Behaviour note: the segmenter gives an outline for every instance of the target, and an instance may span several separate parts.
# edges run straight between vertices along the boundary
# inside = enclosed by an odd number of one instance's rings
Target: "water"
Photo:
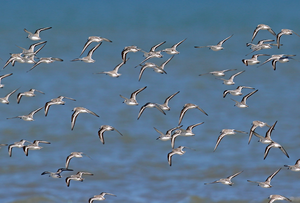
[[[27,39],[23,28],[33,31],[41,27],[53,26],[51,30],[41,32],[42,40],[48,41],[37,57],[54,56],[65,61],[39,65],[27,74],[32,65],[16,63],[14,67],[8,65],[0,75],[12,72],[13,76],[3,79],[5,86],[0,92],[3,96],[12,90],[20,87],[19,92],[35,88],[47,94],[38,94],[33,98],[23,97],[20,104],[16,103],[16,94],[12,95],[9,106],[2,103],[0,121],[1,143],[9,144],[24,139],[31,141],[36,139],[50,141],[51,145],[41,144],[44,148],[38,151],[29,151],[29,157],[25,156],[21,149],[14,148],[12,157],[8,156],[6,147],[2,147],[0,165],[2,188],[0,192],[1,203],[50,202],[88,202],[89,198],[102,192],[111,192],[118,197],[107,196],[106,202],[172,202],[184,203],[207,202],[266,202],[269,194],[279,194],[292,198],[297,203],[299,185],[297,173],[283,169],[272,179],[272,189],[263,189],[247,182],[248,179],[262,181],[284,164],[292,165],[299,157],[299,114],[298,101],[299,59],[278,65],[275,72],[269,63],[258,68],[254,66],[246,67],[241,61],[250,51],[245,45],[251,38],[254,28],[261,23],[270,25],[276,33],[285,27],[300,33],[298,7],[298,1],[287,4],[253,1],[249,2],[235,1],[229,5],[222,1],[207,2],[157,1],[146,2],[138,1],[114,2],[110,1],[70,2],[6,1],[2,3],[1,44],[0,55],[3,65],[9,57],[9,53],[17,53],[21,51],[16,45],[27,48],[34,42]],[[121,62],[121,51],[126,46],[135,45],[147,51],[154,45],[166,40],[161,49],[169,47],[185,38],[188,39],[177,48],[180,52],[166,67],[167,74],[159,74],[147,69],[138,83],[139,68],[133,68],[143,60],[142,53],[128,53],[129,61],[120,68],[121,77],[117,78],[92,73],[110,70]],[[249,132],[252,120],[261,120],[271,125],[278,120],[273,136],[274,140],[282,144],[290,155],[290,160],[278,149],[271,149],[267,159],[263,160],[265,145],[258,143],[256,138],[247,146],[248,136],[241,134],[226,136],[214,153],[213,148],[221,130],[228,127]],[[194,129],[195,137],[177,137],[176,144],[190,147],[183,156],[174,155],[172,168],[168,165],[167,154],[171,151],[170,143],[155,140],[160,135],[152,128],[155,127],[163,132],[177,125],[180,111],[184,103],[195,103],[208,112],[208,117],[196,109],[188,110],[182,122],[185,128],[193,123],[205,122]],[[63,179],[55,179],[39,175],[44,171],[55,171],[64,165],[66,157],[73,151],[81,151],[92,157],[74,158],[69,165],[76,172],[81,170],[92,172],[94,176],[86,176],[83,182],[72,181],[68,189],[64,179],[73,172],[63,172]],[[106,37],[114,42],[105,42],[94,52],[95,63],[69,62],[79,55],[87,37],[92,35]],[[243,109],[236,108],[230,98],[241,99],[230,95],[222,99],[223,90],[235,88],[238,84],[254,87],[260,91],[248,99],[249,108]],[[36,121],[28,122],[17,119],[9,121],[5,118],[26,114],[60,95],[75,98],[76,101],[67,100],[64,106],[51,106],[47,118],[40,111],[34,117]],[[236,78],[236,86],[227,86],[213,76],[207,75],[199,77],[201,73],[230,68],[247,71]],[[282,36],[283,47],[258,52],[269,54],[298,54],[300,40],[298,36]],[[135,119],[141,106],[147,102],[163,103],[164,99],[177,91],[181,92],[170,101],[171,110],[164,115],[155,109],[146,109],[139,120]],[[99,114],[100,118],[85,114],[79,115],[74,130],[70,131],[71,110],[77,106],[83,106]],[[120,94],[127,97],[134,91],[144,86],[148,87],[137,96],[139,106],[134,107],[123,104]],[[195,45],[215,44],[231,34],[235,35],[224,44],[224,50],[216,52],[206,49],[194,49]],[[218,184],[203,185],[241,170],[245,172],[233,179],[233,187]],[[114,132],[105,132],[105,146],[100,141],[96,132],[104,124],[111,125],[118,129],[124,136]],[[275,38],[267,31],[260,31],[254,41]],[[160,64],[171,56],[164,54],[163,58],[150,61]],[[264,135],[268,128],[257,128],[257,132]],[[234,73],[227,72],[226,78]],[[268,57],[260,57],[261,62]]]

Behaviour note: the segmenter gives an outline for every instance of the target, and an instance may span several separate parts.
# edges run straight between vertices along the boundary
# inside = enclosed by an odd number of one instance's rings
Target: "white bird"
[[[136,53],[137,52],[142,50],[136,46],[132,45],[134,46],[127,46],[123,49],[121,53],[122,59],[124,63],[125,64],[127,60],[126,59],[127,54],[130,52]]]
[[[109,125],[102,125],[99,130],[98,133],[98,137],[99,135],[100,141],[104,144],[105,144],[104,137],[104,132],[107,131],[114,131],[118,132],[121,136],[123,136],[117,129]]]
[[[113,42],[110,40],[102,37],[96,36],[90,36],[85,44],[82,51],[80,55],[80,57],[83,53],[92,42],[102,43],[102,41]]]
[[[157,138],[156,139],[156,140],[160,140],[165,141],[170,140],[172,137],[172,132],[177,129],[183,127],[181,126],[183,125],[172,128],[168,130],[167,130],[165,134],[160,131],[154,127],[154,129],[161,135]]]
[[[295,34],[300,37],[300,35],[299,35],[295,32],[293,30],[287,29],[281,29],[281,32],[278,33],[276,37],[277,44],[278,50],[280,47],[280,39],[282,35],[290,35]]]
[[[233,34],[231,35],[218,43],[217,45],[200,46],[193,46],[196,48],[203,48],[207,47],[212,50],[215,51],[219,51],[224,49],[222,46],[225,41],[226,41],[233,36]]]
[[[269,198],[270,199],[268,203],[272,203],[278,200],[284,200],[292,202],[293,201],[288,198],[280,195],[270,195]]]
[[[161,109],[161,108],[158,104],[150,102],[147,102],[146,104],[142,106],[140,110],[138,115],[137,120],[139,119],[141,115],[144,111],[146,108],[156,108],[165,115],[167,114]]]
[[[169,111],[170,109],[170,107],[168,105],[169,101],[181,91],[177,91],[177,92],[171,95],[165,99],[164,104],[158,104],[162,110],[166,110]]]
[[[241,171],[239,172],[227,177],[228,178],[222,178],[213,182],[209,183],[203,183],[206,185],[216,183],[220,183],[231,186],[234,184],[231,180],[233,178],[242,173],[244,171]]]
[[[261,128],[265,126],[268,126],[270,129],[271,125],[270,127],[267,123],[260,121],[256,120],[252,122],[252,126],[250,130],[248,144],[249,144],[253,135],[254,130],[258,127],[262,127]]]
[[[258,59],[259,56],[270,56],[267,54],[254,54],[251,59],[243,59],[242,61],[246,66],[251,65],[255,65],[260,63],[260,61]]]
[[[181,132],[180,136],[192,136],[196,135],[192,132],[193,128],[194,128],[204,123],[205,122],[200,122],[202,123],[198,123],[188,126],[185,130],[181,128],[180,127]]]
[[[298,159],[295,163],[295,165],[284,165],[285,168],[286,166],[289,170],[294,171],[300,171],[300,159]]]
[[[95,196],[89,199],[89,203],[93,203],[93,201],[97,201],[95,200],[100,201],[107,199],[103,196],[108,195],[115,196],[116,198],[116,195],[109,193],[103,192],[98,195],[93,195]]]
[[[46,45],[47,41],[41,41],[43,42],[38,42],[30,45],[29,48],[30,49],[26,49],[22,47],[18,46],[20,48],[23,50],[22,53],[25,56],[23,59],[25,60],[26,59],[25,57],[30,57],[34,56]],[[43,46],[41,46],[38,50],[34,51],[35,47],[39,45],[40,45],[43,44]],[[28,62],[27,60],[27,62],[25,61],[27,64]]]
[[[166,42],[167,41],[164,41],[160,43],[155,45],[151,48],[149,52],[146,52],[142,50],[139,51],[142,51],[144,53],[144,57],[146,57],[139,65],[143,63],[151,58],[161,58],[164,56],[161,53],[161,51],[156,51],[157,48]]]
[[[186,148],[188,147],[180,146],[178,148],[172,149],[173,150],[169,153],[168,154],[167,156],[169,165],[171,166],[172,164],[172,156],[176,154],[181,155],[182,155],[186,152],[182,150],[185,148]]]
[[[263,188],[270,188],[272,187],[271,182],[272,178],[282,169],[280,168],[277,170],[269,176],[266,180],[267,181],[262,182],[256,181],[247,180],[248,182],[257,183],[258,185],[259,186]]]
[[[170,48],[165,48],[167,49],[162,50],[162,52],[166,52],[168,54],[175,55],[173,54],[178,54],[181,52],[177,51],[177,47],[183,42],[187,39],[185,39],[175,44]]]
[[[101,41],[99,44],[98,44],[89,51],[86,57],[78,58],[76,58],[70,61],[82,61],[88,63],[94,63],[95,61],[93,58],[92,60],[92,56],[94,52],[102,43]]]
[[[140,81],[143,73],[144,72],[146,68],[153,68],[155,72],[163,74],[163,73],[167,74],[164,70],[160,68],[155,64],[150,62],[146,62],[143,66],[142,64],[142,67],[140,71],[138,81]]]
[[[276,55],[271,55],[271,57],[269,58],[261,64],[257,67],[259,67],[270,61],[272,61],[272,64],[273,70],[276,70],[276,63],[278,62],[282,63],[289,62],[289,59],[293,59],[292,57],[297,55],[290,55],[282,54],[278,54]]]
[[[179,122],[178,125],[180,125],[183,118],[183,117],[188,110],[191,109],[197,108],[199,110],[203,113],[208,116],[208,114],[202,109],[197,105],[190,103],[186,103],[183,107],[180,114],[179,118]]]
[[[58,172],[54,172],[44,171],[41,175],[49,174],[49,177],[56,178],[60,178],[62,177],[61,174],[63,171],[73,171],[73,169],[64,168],[60,168],[56,171]]]
[[[246,108],[249,106],[246,104],[246,100],[251,96],[259,90],[255,90],[255,91],[249,93],[242,98],[241,102],[239,102],[233,99],[231,100],[235,101],[235,106],[239,107],[240,108]]]
[[[41,107],[32,111],[27,115],[23,115],[10,118],[6,118],[8,119],[19,118],[24,120],[25,121],[34,121],[33,117],[35,113],[36,113],[45,107]]]
[[[120,67],[124,65],[125,64],[123,60],[122,62],[115,67],[112,71],[105,71],[97,73],[95,74],[105,74],[115,78],[120,76],[122,74],[118,73]],[[129,58],[126,60],[127,61]]]
[[[63,59],[52,57],[43,57],[38,59],[40,60],[36,63],[35,64],[32,68],[27,71],[28,72],[35,68],[36,66],[42,63],[48,63],[46,64],[52,63],[56,61],[63,61]]]
[[[50,142],[46,141],[38,140],[34,140],[34,141],[33,143],[26,146],[23,146],[23,150],[26,156],[28,156],[28,150],[39,150],[43,148],[44,147],[39,146],[39,143],[50,144],[51,144]]]
[[[71,153],[68,157],[67,155],[65,166],[66,170],[69,166],[69,162],[70,164],[71,159],[75,157],[76,158],[82,158],[83,156],[81,155],[84,155],[90,158],[90,157],[82,152],[71,152]]]
[[[122,97],[124,96],[120,95],[119,96],[125,100],[122,102],[128,105],[138,105],[138,103],[136,99],[137,94],[144,90],[144,89],[148,87],[146,86],[144,87],[143,87],[135,91],[131,94],[130,98]]]
[[[263,30],[268,30],[272,35],[276,36],[276,33],[272,30],[270,26],[264,24],[261,24],[257,25],[257,26],[254,31],[252,36],[252,40],[250,41],[253,41],[256,36],[258,32],[258,31]]]
[[[63,96],[59,96],[59,97],[52,99],[48,102],[46,102],[45,107],[45,116],[47,116],[49,109],[51,105],[65,105],[65,101],[62,100],[65,98],[71,100],[76,101],[75,99]]]
[[[16,92],[19,88],[16,89],[7,94],[5,97],[1,98],[0,97],[0,102],[5,104],[9,104],[9,97]]]
[[[225,98],[228,93],[234,96],[238,96],[242,95],[242,92],[241,92],[243,88],[251,89],[255,89],[256,88],[245,86],[239,86],[234,90],[225,90],[223,93],[223,98]]]
[[[82,179],[82,175],[91,175],[91,176],[95,175],[89,172],[80,171],[78,172],[77,173],[77,174],[69,176],[65,179],[67,186],[68,187],[70,186],[70,182],[71,180],[80,181],[82,182],[84,179],[83,177]]]
[[[17,103],[19,104],[22,97],[22,96],[31,97],[35,97],[34,91],[35,92],[36,91],[41,93],[42,94],[46,94],[41,91],[34,89],[29,89],[31,90],[22,93],[18,93],[17,98]]]
[[[27,34],[28,33],[27,39],[28,38],[34,41],[38,40],[42,40],[41,39],[39,35],[41,31],[47,30],[53,28],[51,27],[44,27],[46,28],[41,28],[36,30],[35,33],[32,33],[28,31],[28,30],[24,28],[24,30]]]
[[[236,83],[233,81],[235,77],[243,73],[244,72],[245,72],[245,70],[243,71],[238,72],[234,74],[227,80],[223,78],[218,78],[216,79],[223,80],[223,83],[226,85],[233,85]]]
[[[211,74],[218,77],[221,76],[225,76],[225,72],[229,71],[233,71],[238,69],[226,69],[224,70],[217,71],[213,71],[206,73],[201,74],[198,76],[206,75],[207,74]]]
[[[97,117],[100,117],[97,114],[83,107],[76,107],[72,110],[73,112],[73,113],[71,117],[71,130],[73,130],[73,128],[74,128],[77,116],[81,113],[88,113],[93,115]]]
[[[221,133],[218,138],[215,146],[214,151],[215,151],[222,139],[227,135],[232,135],[238,133],[236,132],[241,133],[247,134],[247,132],[243,131],[241,131],[233,129],[223,129],[221,132]]]
[[[10,158],[12,155],[12,149],[15,147],[19,148],[23,148],[24,147],[26,142],[30,143],[32,143],[26,140],[23,139],[18,142],[14,142],[14,144],[10,144],[8,147],[8,151]]]
[[[5,85],[1,83],[3,81],[1,80],[7,77],[12,75],[14,73],[8,73],[10,74],[1,75],[0,77],[0,88],[3,88],[4,86]]]

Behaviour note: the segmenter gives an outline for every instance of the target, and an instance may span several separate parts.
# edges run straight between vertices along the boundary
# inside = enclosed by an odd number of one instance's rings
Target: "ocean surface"
[[[251,41],[252,33],[258,24],[267,24],[277,33],[284,28],[291,29],[300,34],[299,11],[300,1],[237,1],[179,1],[28,1],[1,1],[1,15],[0,61],[3,65],[10,57],[9,53],[21,53],[20,47],[27,48],[35,42],[27,38],[24,28],[33,32],[37,29],[49,26],[53,28],[40,33],[41,38],[48,42],[36,57],[58,57],[64,61],[40,65],[27,73],[33,64],[9,64],[0,74],[14,73],[1,81],[5,86],[0,91],[1,98],[13,90],[19,88],[9,99],[9,104],[0,104],[0,144],[12,144],[20,140],[46,140],[52,144],[40,144],[41,150],[30,150],[27,158],[21,148],[13,148],[12,158],[8,156],[7,147],[0,148],[0,203],[77,203],[88,202],[89,198],[102,192],[110,192],[118,197],[106,195],[106,202],[139,203],[268,202],[269,194],[280,194],[300,203],[300,173],[287,170],[284,165],[293,165],[300,156],[300,110],[299,106],[300,96],[299,88],[300,70],[300,37],[294,34],[281,36],[282,46],[256,52],[267,54],[296,54],[288,63],[278,63],[275,72],[270,62],[260,66],[244,66],[242,59],[252,58],[246,43]],[[146,51],[158,43],[166,41],[158,50],[170,47],[183,39],[187,39],[178,48],[179,53],[165,67],[166,74],[159,74],[148,68],[138,82],[140,67],[135,68],[144,58],[142,52],[126,54],[129,59],[119,70],[122,75],[117,79],[98,72],[111,70],[121,62],[121,52],[125,46],[135,45]],[[255,135],[248,146],[248,134],[226,135],[214,153],[213,149],[222,129],[233,129],[249,132],[254,120],[264,121],[270,125],[278,121],[271,137],[283,146],[289,154],[289,159],[277,148],[272,148],[264,161],[263,157],[266,145],[261,144]],[[182,121],[183,128],[196,123],[205,122],[193,129],[194,137],[177,137],[175,147],[186,146],[184,155],[172,157],[172,167],[168,165],[167,154],[172,151],[170,141],[155,140],[159,136],[154,127],[163,132],[177,126],[181,109],[187,102],[201,106],[208,116],[196,109],[188,110]],[[70,62],[78,57],[89,35],[109,38],[113,43],[105,42],[92,54],[96,63]],[[243,96],[222,95],[224,90],[234,89],[239,85],[254,87],[259,91],[247,100],[248,108],[242,109],[236,107],[231,99],[241,100]],[[6,119],[16,116],[25,115],[61,95],[76,99],[76,101],[65,99],[65,105],[52,105],[46,118],[43,110],[34,115],[34,121],[28,122],[21,119]],[[169,103],[171,110],[164,115],[156,109],[146,109],[138,121],[137,116],[141,107],[148,102],[163,103],[166,97],[180,91]],[[70,163],[71,172],[63,172],[60,180],[40,174],[45,171],[54,171],[65,166],[65,159],[72,152],[82,152],[87,155],[82,158],[73,158]],[[225,73],[224,79],[239,71],[246,71],[235,78],[236,85],[225,85],[213,75],[198,76],[211,70],[236,69]],[[71,128],[71,116],[73,107],[84,107],[96,113],[99,117],[88,114],[79,114],[73,132]],[[129,97],[132,92],[144,86],[148,87],[137,96],[139,106],[127,106],[119,95]],[[272,180],[272,188],[264,189],[246,180],[262,181],[279,168],[283,168]],[[80,171],[87,171],[95,175],[85,177],[83,182],[71,180],[70,188],[66,186],[65,178]],[[195,50],[194,46],[213,45],[233,34],[223,45],[224,50],[216,52],[206,48]],[[244,171],[232,180],[235,185],[205,184],[231,175],[239,171]],[[97,133],[101,125],[111,125],[123,134],[121,137],[116,131],[104,132],[105,144],[101,143]],[[34,88],[46,94],[36,93],[36,97],[23,97],[17,105],[17,94]],[[269,32],[261,29],[254,40],[254,44],[263,39],[277,39]],[[172,56],[162,52],[164,58],[155,58],[148,61],[159,65]],[[263,137],[269,127],[255,129]],[[93,42],[82,56],[98,43]],[[266,60],[269,56],[259,56],[260,61]],[[244,95],[252,91],[243,88]]]

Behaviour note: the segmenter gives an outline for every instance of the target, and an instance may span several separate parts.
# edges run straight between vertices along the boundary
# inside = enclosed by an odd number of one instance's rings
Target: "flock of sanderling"
[[[155,72],[166,75],[165,66],[173,59],[174,55],[179,54],[177,47],[187,39],[185,39],[175,44],[170,48],[166,48],[158,51],[157,49],[167,41],[154,45],[148,53],[137,46],[126,46],[121,53],[122,62],[116,66],[113,70],[100,72],[95,74],[105,74],[114,77],[122,76],[118,71],[129,59],[126,54],[130,53],[143,52],[145,59],[135,67],[141,66],[140,73],[138,79],[140,81],[146,68],[152,68]],[[27,49],[21,47],[22,53],[12,54],[3,67],[4,70],[10,63],[13,67],[16,62],[33,64],[32,68],[27,71],[31,71],[42,63],[52,63],[63,59],[51,57],[38,58],[36,55],[46,45],[47,41],[42,41],[39,32],[51,29],[51,27],[47,27],[36,30],[34,34],[24,28],[24,32],[29,33],[27,37],[31,40],[40,42],[34,43]],[[167,155],[168,165],[172,166],[172,156],[177,154],[181,155],[185,154],[184,148],[194,149],[184,146],[175,147],[175,139],[179,136],[194,136],[192,129],[204,123],[204,122],[193,124],[183,129],[181,123],[184,116],[189,109],[197,109],[207,116],[209,115],[196,104],[186,103],[181,110],[179,117],[178,125],[164,133],[153,127],[160,135],[156,140],[171,141],[171,151]],[[299,35],[293,31],[288,29],[283,29],[277,34],[267,25],[259,24],[254,31],[251,42],[246,44],[253,50],[249,54],[253,52],[265,49],[269,49],[275,46],[279,49],[282,45],[280,40],[283,35],[290,35],[294,34]],[[271,148],[278,148],[288,157],[290,157],[282,145],[276,142],[271,138],[271,134],[275,127],[277,121],[271,126],[264,122],[255,120],[250,130],[248,143],[249,145],[253,135],[259,138],[259,142],[267,145],[263,158],[266,159]],[[82,61],[86,63],[93,63],[96,61],[92,57],[93,53],[98,49],[103,42],[113,42],[110,40],[102,37],[94,36],[90,36],[84,45],[79,57],[71,61]],[[25,155],[28,156],[29,150],[39,150],[44,148],[38,144],[50,144],[50,142],[42,140],[35,140],[31,142],[23,139],[12,144],[0,144],[0,146],[8,146],[8,153],[11,158],[13,148],[23,148]],[[33,115],[43,109],[46,117],[51,105],[65,105],[64,99],[75,101],[75,99],[64,96],[59,96],[45,103],[45,105],[32,111],[27,115],[16,116],[8,119],[19,118],[28,121],[33,121]],[[251,96],[255,97],[255,94],[258,90],[252,87],[244,86],[238,86],[236,89],[223,91],[223,99],[229,94],[235,96],[239,96],[243,94],[241,89],[253,89],[253,91],[244,96],[240,102],[232,99],[237,107],[242,108],[247,108],[246,100]],[[147,108],[155,108],[164,114],[170,110],[169,101],[179,93],[179,91],[166,98],[163,104],[148,102],[141,107],[137,117],[138,120]],[[68,167],[72,158],[80,158],[87,155],[82,152],[71,152],[66,159],[65,167],[60,168],[55,172],[44,171],[41,175],[47,174],[53,178],[62,178],[61,173],[65,171],[74,171]],[[273,69],[276,70],[276,62],[284,63],[289,61],[294,55],[281,54],[279,55],[273,55],[261,64],[261,65],[271,61]],[[96,113],[84,107],[75,107],[71,116],[71,130],[74,129],[77,116],[81,113],[87,113],[99,117]],[[137,95],[147,88],[147,85],[133,92],[129,98],[120,95],[126,105],[133,106],[138,106]],[[272,35],[276,36],[276,43],[266,43],[275,41],[271,39],[261,40],[256,44],[251,43],[261,30],[268,30]],[[225,136],[240,133],[248,134],[248,132],[232,129],[223,129],[217,140],[213,151],[215,151]],[[281,167],[273,173],[263,182],[247,180],[249,182],[254,183],[263,188],[272,188],[271,181],[274,176],[280,172]],[[71,180],[78,181],[83,181],[82,175],[93,175],[93,173],[83,171],[79,171],[75,174],[68,176],[65,181],[68,188]],[[233,184],[232,179],[244,171],[240,171],[234,174],[207,184],[220,183],[232,186]],[[255,54],[249,59],[243,59],[242,61],[246,66],[260,64],[258,57],[263,56],[270,56],[266,54]],[[104,144],[104,131],[115,131],[122,135],[116,128],[108,125],[102,125],[98,132],[100,141]],[[222,45],[234,35],[230,35],[216,45],[202,46],[195,46],[195,48],[203,48],[207,47],[214,51],[219,51],[224,49]],[[34,97],[36,91],[44,95],[44,92],[34,89],[28,90],[30,91],[17,93],[17,103],[20,103],[22,96],[30,97]],[[163,58],[162,51],[172,56],[160,65],[147,61],[152,58]],[[246,71],[240,71],[233,74],[229,79],[219,78],[226,85],[235,85],[234,78]],[[217,77],[225,76],[225,72],[232,71],[236,71],[236,69],[228,69],[224,70],[217,70],[199,75],[211,74]],[[91,203],[96,200],[104,200],[106,195],[117,196],[103,191],[100,195],[95,195],[89,199],[89,203]],[[269,195],[269,202],[271,203],[277,200],[283,200],[292,201],[288,198],[280,195]],[[300,159],[293,165],[283,165],[292,171],[300,171]],[[0,103],[9,104],[9,97],[19,89],[15,89],[2,98],[0,98]],[[264,138],[255,131],[256,127],[269,127]],[[86,57],[80,57],[93,42],[97,43],[88,53]],[[11,73],[0,76],[0,88],[5,87],[1,80],[10,76],[14,73]]]

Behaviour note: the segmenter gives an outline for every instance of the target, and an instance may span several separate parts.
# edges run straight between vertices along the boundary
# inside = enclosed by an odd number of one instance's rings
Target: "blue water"
[[[3,79],[5,86],[0,92],[0,98],[20,86],[19,93],[33,88],[43,91],[45,95],[37,93],[35,98],[23,97],[20,104],[16,103],[17,92],[11,96],[9,105],[0,104],[0,143],[11,144],[21,139],[50,141],[51,145],[41,144],[44,149],[29,152],[29,157],[25,156],[22,149],[14,148],[12,157],[8,156],[7,147],[1,147],[0,172],[1,187],[0,194],[1,202],[9,203],[42,202],[68,203],[87,202],[89,198],[102,192],[114,193],[117,197],[107,196],[106,202],[132,202],[136,203],[157,202],[193,203],[198,202],[266,202],[269,194],[280,194],[299,202],[299,174],[283,169],[272,179],[272,189],[263,189],[246,181],[251,180],[263,181],[276,170],[286,164],[291,165],[299,158],[299,89],[298,84],[300,71],[298,55],[288,63],[278,63],[274,72],[270,63],[260,66],[246,66],[241,62],[251,50],[244,45],[250,41],[253,31],[258,24],[268,24],[277,33],[284,27],[300,33],[299,18],[299,2],[263,1],[230,1],[203,2],[199,1],[68,1],[2,1],[1,6],[1,21],[0,56],[3,66],[11,54],[22,51],[16,46],[27,48],[33,43],[22,29],[33,31],[39,28],[51,26],[50,30],[41,32],[42,39],[47,41],[46,46],[38,53],[38,57],[59,57],[65,61],[39,65],[27,74],[32,65],[16,63],[14,67],[8,65],[0,74],[13,73],[10,77]],[[170,47],[184,38],[188,38],[177,48],[180,52],[166,66],[166,74],[158,74],[151,70],[146,69],[140,82],[138,78],[140,68],[133,68],[144,59],[141,52],[128,54],[129,61],[120,68],[121,77],[115,78],[94,73],[111,70],[121,62],[121,52],[125,46],[135,45],[147,51],[155,44],[166,41],[159,49]],[[176,147],[181,145],[190,147],[183,156],[174,155],[172,168],[168,165],[167,155],[171,150],[170,143],[156,140],[159,135],[152,127],[156,127],[163,132],[177,125],[180,111],[185,103],[195,103],[207,112],[208,117],[196,109],[189,110],[182,121],[183,127],[200,122],[205,122],[194,129],[195,137],[177,137]],[[214,153],[213,149],[222,128],[232,128],[249,132],[253,120],[260,120],[271,124],[278,122],[272,135],[274,140],[282,144],[290,156],[289,160],[279,149],[271,149],[267,159],[262,160],[266,145],[259,144],[255,136],[248,146],[248,136],[243,134],[231,135],[224,138]],[[94,52],[95,63],[69,62],[78,57],[88,36],[99,36],[111,39],[112,43],[105,42]],[[255,87],[259,91],[247,101],[249,108],[239,110],[230,98],[240,101],[241,97],[222,97],[223,90],[232,89],[239,85]],[[46,118],[41,111],[34,116],[35,122],[26,122],[20,119],[5,119],[11,117],[26,114],[61,94],[77,101],[66,100],[65,106],[52,105]],[[294,35],[281,37],[282,47],[258,52],[269,54],[299,54],[300,37]],[[235,69],[247,71],[235,78],[236,85],[227,86],[211,75],[199,76],[199,74],[221,69]],[[64,172],[61,180],[39,175],[44,171],[54,171],[64,166],[66,157],[73,151],[82,151],[90,157],[72,158],[70,166],[75,172]],[[146,109],[139,120],[136,119],[141,106],[147,102],[163,103],[164,99],[177,91],[181,92],[170,101],[171,110],[164,115],[155,109]],[[84,114],[78,116],[74,130],[70,131],[71,110],[79,105],[96,112],[100,117]],[[220,184],[203,185],[241,170],[245,171],[235,178],[233,187]],[[139,106],[126,106],[119,94],[128,97],[134,91],[144,86],[148,87],[137,96]],[[84,182],[72,181],[68,189],[64,178],[78,171],[89,171],[95,176],[85,176]],[[217,52],[207,49],[195,49],[194,45],[201,46],[215,44],[232,33],[233,37],[224,43],[224,50]],[[105,146],[100,142],[97,132],[101,125],[113,125],[123,136],[114,131],[105,133]],[[267,31],[260,31],[254,41],[265,39],[276,39]],[[171,56],[164,53],[164,58],[149,60],[159,65]],[[268,128],[257,128],[257,132],[264,135]],[[235,72],[227,72],[226,79]],[[263,61],[268,58],[263,56],[258,59]],[[244,93],[251,92],[245,88]]]

